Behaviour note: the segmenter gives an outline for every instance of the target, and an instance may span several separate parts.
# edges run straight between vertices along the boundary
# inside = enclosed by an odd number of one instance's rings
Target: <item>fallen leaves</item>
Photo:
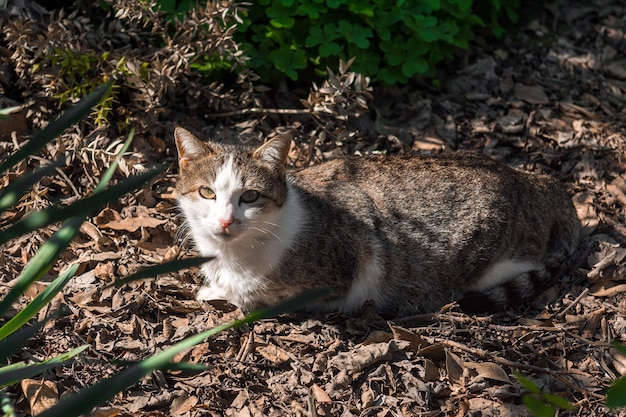
[[[211,124],[186,109],[166,108],[167,117],[136,120],[144,131],[136,137],[132,152],[122,160],[118,174],[125,177],[174,157],[169,122],[202,127],[210,137],[226,137],[238,142],[259,142],[279,126],[290,128],[296,140],[289,157],[297,166],[351,154],[437,152],[461,149],[484,153],[520,169],[551,174],[568,186],[584,230],[582,253],[573,273],[549,291],[551,303],[538,302],[524,310],[479,319],[465,316],[449,308],[424,321],[407,318],[392,323],[378,317],[292,315],[223,334],[180,354],[175,360],[214,366],[211,370],[194,374],[179,371],[152,375],[96,412],[93,416],[277,416],[442,415],[523,416],[529,412],[519,403],[521,388],[510,375],[517,369],[532,377],[543,391],[562,394],[579,406],[578,414],[603,414],[602,397],[608,383],[626,371],[624,355],[609,346],[614,341],[626,342],[626,186],[624,102],[623,21],[624,3],[608,0],[600,7],[584,7],[559,0],[545,7],[550,24],[537,17],[515,36],[479,52],[485,57],[444,75],[445,84],[435,89],[419,80],[409,87],[377,88],[370,104],[367,90],[356,98],[355,118],[328,114],[324,122],[266,114]],[[81,264],[77,275],[54,303],[64,314],[50,321],[40,337],[20,352],[21,359],[42,359],[87,342],[93,347],[70,367],[59,369],[41,379],[28,380],[11,391],[25,414],[35,414],[64,395],[118,370],[115,360],[136,360],[215,325],[240,317],[242,312],[224,303],[199,303],[193,299],[200,279],[195,270],[112,288],[111,283],[145,266],[194,253],[179,241],[172,172],[162,178],[91,217],[51,275],[77,260]],[[102,128],[83,135],[77,130],[66,134],[42,154],[49,160],[71,149],[77,153],[60,175],[44,182],[0,218],[4,225],[59,198],[64,202],[92,189],[124,139]],[[12,242],[0,256],[1,291],[5,291],[50,231]],[[19,112],[0,126],[0,154],[5,155],[20,147],[29,126]],[[312,93],[308,103],[322,113],[334,109],[338,103],[330,94],[342,86],[330,84]],[[35,159],[0,178],[3,187],[44,161]],[[45,112],[45,104],[34,98],[26,114]],[[354,75],[338,74],[337,79],[368,86]],[[551,22],[567,25],[563,32],[551,33]],[[257,101],[272,100],[256,85]],[[32,297],[47,285],[43,280],[28,294]]]

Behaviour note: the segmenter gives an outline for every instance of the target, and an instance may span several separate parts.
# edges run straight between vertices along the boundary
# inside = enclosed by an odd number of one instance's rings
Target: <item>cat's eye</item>
[[[201,197],[206,199],[210,199],[212,200],[216,198],[216,195],[214,191],[208,187],[202,187],[199,189],[199,193]]]
[[[241,195],[240,200],[241,202],[246,203],[251,203],[255,201],[259,198],[259,192],[255,190],[247,190]]]

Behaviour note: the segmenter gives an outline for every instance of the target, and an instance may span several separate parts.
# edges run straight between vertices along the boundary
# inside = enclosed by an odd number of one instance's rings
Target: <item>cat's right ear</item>
[[[190,132],[182,127],[176,127],[174,131],[174,136],[178,154],[178,162],[180,168],[184,168],[188,165],[189,161],[199,158],[201,155],[206,154],[207,150],[206,145]]]

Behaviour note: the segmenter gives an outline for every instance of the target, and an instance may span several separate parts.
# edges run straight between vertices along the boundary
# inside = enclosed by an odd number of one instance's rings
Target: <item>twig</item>
[[[309,115],[313,113],[307,109],[279,109],[257,108],[248,108],[244,109],[227,112],[211,114],[205,116],[211,118],[216,118],[238,116],[250,114],[277,114],[300,115]]]
[[[245,360],[245,359],[254,349],[254,332],[249,330],[248,335],[248,336],[238,352],[236,359],[237,362],[241,362]]]
[[[561,312],[557,313],[557,316],[561,317],[578,303],[579,303],[582,298],[589,292],[589,288],[585,288],[577,298],[564,309]]]

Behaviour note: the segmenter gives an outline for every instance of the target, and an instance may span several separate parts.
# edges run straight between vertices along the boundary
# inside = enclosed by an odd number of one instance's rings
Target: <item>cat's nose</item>
[[[218,221],[222,228],[225,229],[226,229],[233,223],[234,219],[233,218],[223,219],[221,217]]]

